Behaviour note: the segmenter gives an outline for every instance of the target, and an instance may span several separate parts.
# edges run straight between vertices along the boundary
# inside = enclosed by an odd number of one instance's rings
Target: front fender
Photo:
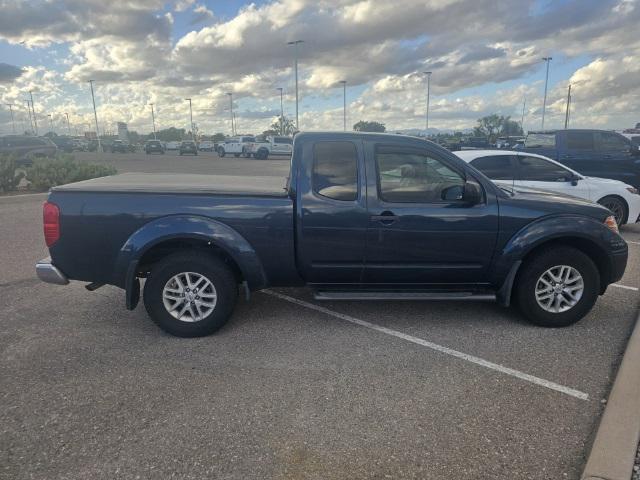
[[[626,248],[624,240],[610,230],[602,223],[593,218],[579,215],[554,215],[540,218],[526,225],[512,236],[506,243],[499,253],[494,264],[493,277],[494,284],[501,285],[515,263],[524,259],[529,252],[546,242],[561,239],[583,239],[592,243],[605,253],[609,253]]]
[[[113,275],[113,283],[124,288],[134,280],[136,268],[137,264],[142,256],[154,246],[166,241],[180,239],[192,239],[206,241],[221,249],[236,262],[251,289],[258,289],[263,288],[268,284],[261,261],[252,246],[236,231],[224,223],[205,217],[193,215],[171,215],[156,219],[146,224],[131,235],[119,251]]]

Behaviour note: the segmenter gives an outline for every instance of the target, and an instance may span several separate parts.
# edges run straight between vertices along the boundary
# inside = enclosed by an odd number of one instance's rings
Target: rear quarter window
[[[353,201],[357,199],[358,187],[357,183],[358,159],[356,147],[352,142],[319,142],[314,145],[314,155],[312,179],[313,191],[321,196],[340,201]]]
[[[525,142],[525,148],[556,148],[556,137],[555,133],[532,133],[527,136]]]

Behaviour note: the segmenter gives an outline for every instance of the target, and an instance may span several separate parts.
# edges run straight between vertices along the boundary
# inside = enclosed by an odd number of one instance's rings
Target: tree
[[[269,130],[275,132],[276,135],[279,135],[281,131],[283,135],[293,135],[297,130],[293,121],[283,116],[282,116],[272,123]]]
[[[474,136],[484,136],[491,142],[495,142],[498,136],[511,136],[522,135],[523,131],[518,122],[511,120],[510,116],[504,116],[496,114],[492,114],[478,119],[478,125],[474,129]]]
[[[226,135],[223,133],[217,132],[219,133],[215,133],[212,137],[212,141],[216,142],[220,142],[225,140],[226,139]]]
[[[353,125],[353,130],[363,132],[385,132],[386,130],[385,124],[379,122],[373,121],[362,121],[362,120]]]
[[[164,141],[180,141],[184,138],[186,133],[185,129],[178,129],[174,127],[170,127],[170,128],[158,131],[157,134],[157,139]]]

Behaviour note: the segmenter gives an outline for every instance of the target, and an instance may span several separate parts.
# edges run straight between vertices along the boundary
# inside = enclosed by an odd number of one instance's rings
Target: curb
[[[640,437],[640,314],[628,343],[595,438],[581,480],[630,480]]]

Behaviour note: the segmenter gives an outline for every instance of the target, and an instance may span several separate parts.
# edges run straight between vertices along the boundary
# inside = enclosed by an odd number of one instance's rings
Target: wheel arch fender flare
[[[219,221],[206,217],[195,215],[169,215],[154,220],[144,225],[132,234],[122,246],[118,254],[113,274],[113,284],[125,288],[127,295],[127,308],[135,308],[139,294],[139,283],[136,277],[137,267],[144,254],[158,244],[173,240],[200,240],[220,249],[236,263],[244,279],[252,290],[264,288],[267,284],[267,278],[258,254],[247,240],[239,233],[229,226]]]
[[[569,244],[576,241],[588,242],[604,252],[608,252],[625,248],[625,242],[605,226],[594,218],[580,215],[554,215],[541,218],[524,226],[509,239],[499,253],[493,267],[494,284],[500,286],[503,295],[510,293],[517,271],[525,257],[536,248],[546,243],[556,241],[565,241]]]

